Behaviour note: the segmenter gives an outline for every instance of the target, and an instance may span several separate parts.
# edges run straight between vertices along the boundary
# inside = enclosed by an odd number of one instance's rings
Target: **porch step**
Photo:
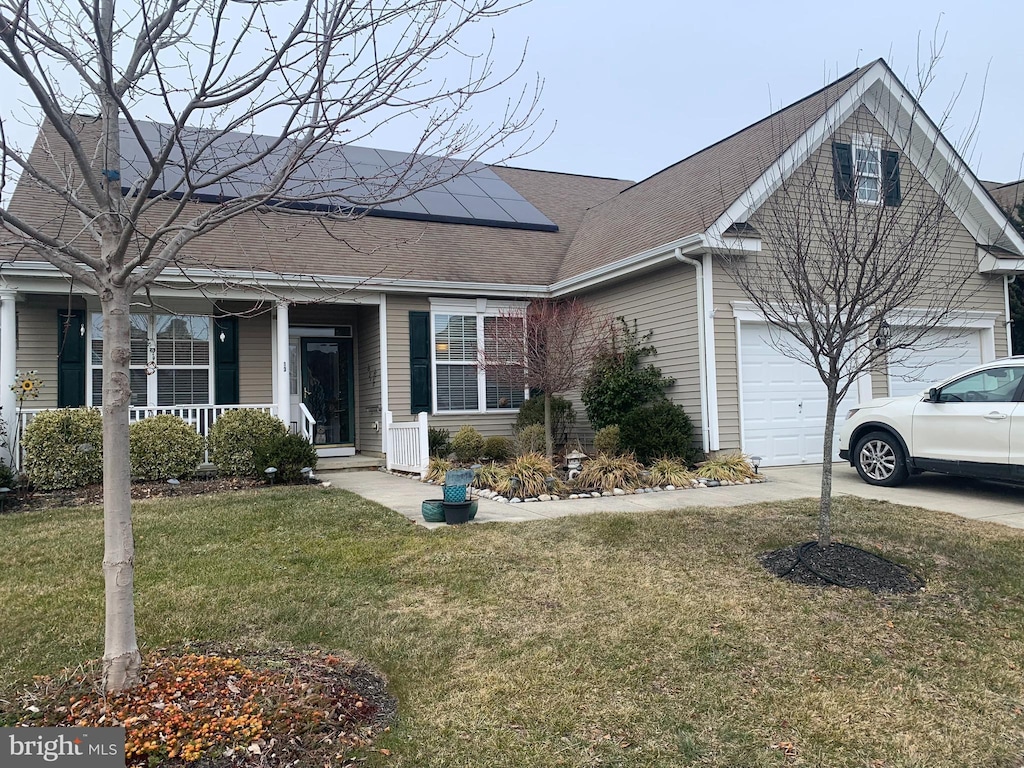
[[[385,459],[371,456],[357,455],[353,456],[333,457],[319,457],[315,473],[320,474],[326,472],[369,471],[375,471],[385,465]]]

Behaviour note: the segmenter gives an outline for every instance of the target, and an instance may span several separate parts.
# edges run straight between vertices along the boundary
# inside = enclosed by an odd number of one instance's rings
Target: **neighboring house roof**
[[[634,185],[589,211],[559,270],[559,279],[565,279],[691,234],[703,232],[710,226],[817,120],[857,81],[869,65],[852,71],[813,94],[714,144]]]
[[[1011,214],[1016,214],[1016,210],[1017,206],[1024,202],[1024,179],[1013,182],[1005,183],[986,181],[982,182],[993,198],[1003,209]]]

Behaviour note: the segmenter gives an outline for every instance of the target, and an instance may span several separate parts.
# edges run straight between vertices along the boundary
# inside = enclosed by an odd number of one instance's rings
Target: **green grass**
[[[399,719],[379,744],[392,755],[370,754],[371,766],[840,766],[1019,766],[1024,752],[1024,533],[875,501],[836,500],[836,529],[842,539],[903,561],[928,581],[927,591],[909,596],[875,596],[866,592],[812,589],[780,581],[760,569],[754,554],[811,537],[814,506],[810,501],[652,514],[581,516],[530,524],[471,526],[427,532],[389,511],[345,492],[290,488],[136,504],[137,622],[144,650],[194,640],[345,649],[384,670],[399,700]],[[102,638],[101,511],[90,507],[0,516],[0,693],[100,654]],[[790,756],[773,745],[792,742]]]

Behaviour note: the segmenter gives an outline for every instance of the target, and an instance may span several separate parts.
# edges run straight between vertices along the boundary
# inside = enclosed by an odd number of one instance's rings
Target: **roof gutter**
[[[703,234],[691,234],[672,242],[660,245],[629,257],[592,269],[570,278],[553,283],[550,287],[550,295],[555,297],[578,292],[610,280],[675,260],[677,253],[699,253],[708,246]]]
[[[720,435],[718,419],[717,378],[716,368],[711,256],[706,252],[698,259],[685,256],[681,247],[676,247],[673,254],[674,260],[695,267],[698,326],[698,341],[703,449],[707,452],[720,450]]]

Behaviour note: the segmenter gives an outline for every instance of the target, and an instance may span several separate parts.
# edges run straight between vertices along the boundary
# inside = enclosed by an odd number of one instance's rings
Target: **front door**
[[[302,375],[302,400],[316,422],[313,441],[315,446],[351,446],[354,442],[352,340],[344,338],[302,338],[301,343]]]

